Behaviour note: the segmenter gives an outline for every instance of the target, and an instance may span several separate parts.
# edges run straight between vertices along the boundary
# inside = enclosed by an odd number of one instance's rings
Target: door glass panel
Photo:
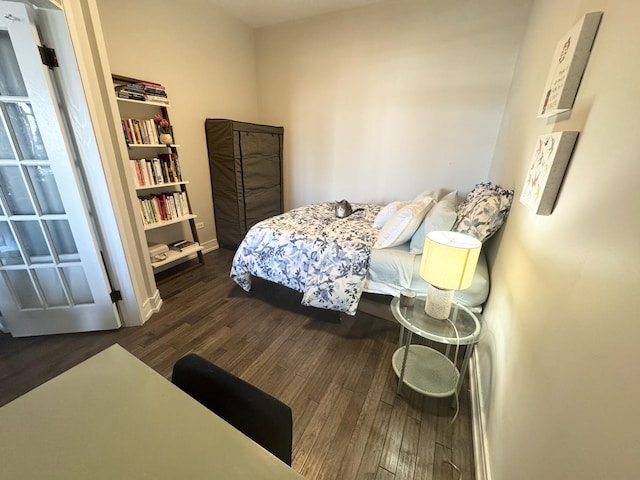
[[[0,264],[4,266],[7,265],[18,265],[25,264],[20,254],[19,248],[7,222],[5,221],[0,222]]]
[[[38,269],[34,270],[41,288],[44,295],[47,306],[64,306],[69,305],[65,295],[63,286],[56,269],[48,269]]]
[[[0,63],[0,95],[5,96],[27,96],[27,91],[20,72],[17,60],[10,38],[8,31],[4,30],[0,30],[0,58],[3,60]]]
[[[50,220],[45,222],[51,236],[53,244],[58,256],[68,256],[72,255],[77,257],[78,252],[76,246],[68,221],[64,220]],[[68,261],[72,260],[72,258],[65,258],[64,260]]]
[[[0,167],[0,188],[4,193],[10,210],[10,214],[19,215],[29,215],[35,213],[27,188],[23,180],[19,167]]]
[[[37,221],[20,221],[15,223],[16,232],[20,237],[25,248],[25,254],[28,256],[31,263],[52,263],[52,258],[39,222]]]
[[[120,323],[109,295],[109,286],[92,227],[85,191],[87,187],[77,175],[77,166],[74,162],[80,152],[69,136],[76,124],[84,131],[89,112],[86,108],[71,112],[75,122],[61,125],[63,99],[55,97],[57,88],[66,97],[67,91],[41,63],[36,47],[40,42],[37,9],[24,0],[10,3],[0,0],[3,11],[0,15],[0,304],[3,325],[16,336],[117,328]],[[82,92],[71,92],[69,98],[80,105],[83,100]],[[91,316],[93,322],[86,322],[87,315]],[[71,57],[70,69],[75,68]]]
[[[27,270],[11,270],[3,272],[7,283],[11,286],[21,308],[41,308],[42,306],[28,272]]]
[[[63,270],[68,286],[69,286],[74,304],[90,304],[94,303],[92,294],[84,272],[81,267],[65,267]]]
[[[20,102],[16,103],[9,103],[5,104],[11,126],[17,139],[19,148],[22,154],[23,159],[45,160],[47,157],[46,151],[41,137],[31,105],[25,102]]]
[[[16,159],[10,143],[8,135],[4,126],[0,118],[0,159],[4,160],[9,159]],[[1,109],[0,112],[1,115]]]
[[[39,204],[41,210],[43,214],[64,214],[65,212],[53,173],[50,167],[41,166],[28,167],[28,174]]]

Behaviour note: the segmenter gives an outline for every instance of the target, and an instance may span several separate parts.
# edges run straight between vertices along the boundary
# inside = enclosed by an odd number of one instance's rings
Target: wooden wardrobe
[[[217,237],[218,243],[222,246],[238,246],[250,227],[262,220],[283,212],[282,160],[284,128],[279,127],[240,122],[227,119],[206,119],[205,125]]]

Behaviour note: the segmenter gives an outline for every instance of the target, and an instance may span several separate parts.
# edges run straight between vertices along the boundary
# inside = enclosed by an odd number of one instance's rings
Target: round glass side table
[[[480,323],[476,315],[467,308],[455,302],[452,305],[449,320],[436,319],[427,315],[424,310],[426,298],[425,294],[417,296],[412,306],[400,306],[400,298],[394,297],[390,304],[392,313],[401,326],[399,342],[400,346],[393,355],[392,366],[399,379],[397,393],[399,394],[403,384],[420,393],[435,397],[446,397],[459,392],[474,346],[478,342],[481,329]],[[432,341],[448,345],[445,354],[430,347],[411,343],[413,333]],[[451,346],[467,346],[460,371],[449,357]]]

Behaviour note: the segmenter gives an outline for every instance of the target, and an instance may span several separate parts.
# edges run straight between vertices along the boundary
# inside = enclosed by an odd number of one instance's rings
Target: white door
[[[111,291],[81,189],[79,178],[55,98],[48,69],[42,63],[36,31],[31,20],[32,8],[19,3],[0,2],[0,309],[5,327],[15,336],[22,336],[113,329],[121,326],[117,311],[110,297]]]

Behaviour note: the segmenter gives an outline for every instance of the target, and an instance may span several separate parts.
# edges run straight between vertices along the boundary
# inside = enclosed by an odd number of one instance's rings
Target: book
[[[160,143],[158,135],[157,127],[153,119],[152,119],[147,120],[147,121],[149,125],[149,129],[151,138],[151,142],[156,145]]]
[[[140,126],[138,120],[133,119],[132,122],[134,127],[135,141],[136,144],[144,144],[142,137],[142,132],[141,134]]]
[[[130,136],[129,138],[129,133],[126,126],[127,122],[123,119],[121,119],[121,123],[124,135],[125,141],[127,143],[131,143]]]
[[[150,162],[144,159],[142,159],[138,162],[140,162],[140,167],[142,171],[144,181],[144,185],[152,185],[154,184],[152,175],[151,171]]]
[[[164,178],[160,161],[158,158],[153,158],[151,161],[152,163],[155,181],[155,184],[161,184],[165,183],[165,179]]]
[[[130,160],[130,164],[133,172],[136,183],[136,186],[139,187],[144,186],[144,180],[141,173],[139,164],[137,160]]]
[[[181,171],[179,158],[176,152],[170,153],[162,153],[157,155],[163,163],[168,173],[168,177],[167,181],[174,182],[182,182],[183,180]]]
[[[115,86],[116,95],[120,98],[141,101],[150,101],[162,103],[168,103],[167,94],[164,86],[153,82],[141,81],[142,82],[120,84]]]
[[[128,136],[130,138],[130,142],[128,143],[135,144],[136,142],[135,133],[133,123],[130,119],[125,119],[125,122],[127,126]]]
[[[146,101],[168,104],[169,102],[167,97],[159,96],[157,95],[145,94],[144,97]]]
[[[142,86],[144,88],[151,88],[156,89],[163,90],[166,88],[161,84],[144,80],[139,82],[136,85]]]
[[[173,250],[182,251],[194,246],[198,245],[200,245],[196,242],[185,240],[182,240],[169,244],[169,248]]]
[[[142,121],[139,121],[141,135],[143,144],[150,144],[149,136],[148,135],[146,122],[144,120],[140,120]]]
[[[159,135],[157,125],[153,119],[143,119],[123,118],[121,121],[124,134],[128,144],[142,145],[160,145]]]
[[[141,93],[122,90],[118,92],[118,97],[121,98],[140,101],[145,101],[145,94]]]

